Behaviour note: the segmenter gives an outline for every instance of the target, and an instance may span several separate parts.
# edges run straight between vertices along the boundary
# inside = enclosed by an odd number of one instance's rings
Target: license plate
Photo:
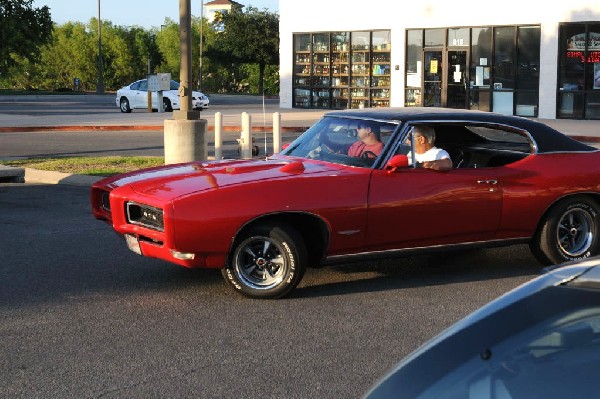
[[[142,255],[141,248],[138,240],[134,235],[126,234],[125,233],[125,238],[128,248],[139,255]]]

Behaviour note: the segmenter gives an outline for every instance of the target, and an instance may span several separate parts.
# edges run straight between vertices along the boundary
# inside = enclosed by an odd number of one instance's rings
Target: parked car
[[[278,154],[259,160],[225,160],[172,165],[133,172],[101,180],[92,187],[91,197],[94,216],[111,224],[134,252],[189,267],[221,268],[226,281],[240,293],[257,298],[277,298],[288,294],[300,281],[307,267],[343,262],[403,255],[435,250],[528,243],[536,257],[546,265],[599,255],[600,173],[600,152],[543,124],[528,119],[485,112],[431,108],[382,108],[330,112]],[[455,168],[442,172],[408,164],[408,154],[415,160],[414,129],[425,124],[437,134],[436,145],[449,152]],[[380,155],[367,152],[359,157],[330,151],[326,148],[348,146],[357,141],[358,127],[368,123],[384,145]]]
[[[365,395],[365,399],[417,398],[424,399],[473,399],[590,398],[597,397],[600,384],[596,375],[600,362],[600,260],[596,258],[558,268],[523,285],[495,300],[460,321],[405,358]]]
[[[117,91],[116,100],[116,104],[123,113],[129,113],[133,109],[148,109],[148,86],[147,79],[142,79],[123,87]],[[170,90],[163,92],[163,109],[168,112],[180,109],[180,99],[178,91],[180,84],[172,79],[170,85]],[[200,110],[208,108],[210,102],[207,96],[201,92],[192,91],[192,108],[196,110]],[[157,92],[152,92],[152,105],[153,109],[158,109],[158,96]]]

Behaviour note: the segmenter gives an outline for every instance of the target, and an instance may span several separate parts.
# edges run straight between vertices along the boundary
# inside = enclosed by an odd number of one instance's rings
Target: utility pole
[[[191,86],[192,66],[191,15],[191,0],[180,0],[180,8],[179,12],[180,18],[180,33],[179,37],[180,41],[180,81],[179,94],[181,98],[180,104],[181,109],[178,115],[173,114],[176,119],[198,119],[199,115],[197,112],[192,112]]]
[[[203,82],[203,20],[203,16],[204,0],[200,0],[200,35],[199,68],[199,81],[198,90],[202,92]]]
[[[191,12],[191,0],[179,0],[180,27],[180,85],[179,89],[180,103],[180,111],[173,111],[173,120],[164,120],[164,137],[165,163],[168,164],[203,160],[207,160],[207,149],[205,137],[207,130],[207,119],[199,119],[200,113],[192,109],[192,92],[191,85],[192,67]]]
[[[97,83],[96,92],[103,95],[105,88],[104,89],[103,73],[103,69],[102,46],[102,34],[101,11],[101,0],[98,0],[98,78]]]

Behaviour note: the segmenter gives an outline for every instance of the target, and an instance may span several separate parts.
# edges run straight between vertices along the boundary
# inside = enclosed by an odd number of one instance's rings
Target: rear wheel
[[[557,264],[595,256],[600,253],[600,242],[599,237],[600,231],[599,222],[600,208],[597,203],[590,199],[583,197],[576,197],[561,202],[554,206],[548,213],[539,231],[530,244],[532,251],[538,260],[544,265]]]
[[[130,113],[131,111],[130,105],[128,100],[126,97],[122,97],[120,101],[120,108],[121,112],[126,113]]]
[[[284,296],[296,287],[302,278],[306,268],[307,258],[306,248],[303,240],[299,233],[291,226],[283,225],[276,226],[266,225],[253,228],[243,235],[236,239],[228,264],[222,271],[225,280],[238,291],[244,295],[255,298],[279,298]]]

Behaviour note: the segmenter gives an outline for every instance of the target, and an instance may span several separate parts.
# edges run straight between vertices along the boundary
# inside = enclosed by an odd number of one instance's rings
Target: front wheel
[[[595,201],[582,197],[565,200],[553,207],[544,220],[539,231],[530,244],[533,253],[542,264],[549,265],[582,259],[598,255],[600,251],[600,226],[599,222],[600,208]]]
[[[257,226],[236,239],[229,261],[222,273],[226,281],[243,295],[254,298],[271,299],[283,297],[296,287],[302,278],[306,268],[307,258],[306,248],[303,239],[295,229],[288,225],[268,226]]]
[[[128,99],[124,97],[120,99],[120,108],[121,112],[126,113],[130,113],[131,111],[130,105]]]

